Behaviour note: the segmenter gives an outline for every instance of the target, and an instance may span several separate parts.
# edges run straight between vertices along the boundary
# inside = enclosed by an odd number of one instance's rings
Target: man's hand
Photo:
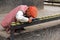
[[[28,22],[31,23],[33,18],[31,17],[30,17]]]

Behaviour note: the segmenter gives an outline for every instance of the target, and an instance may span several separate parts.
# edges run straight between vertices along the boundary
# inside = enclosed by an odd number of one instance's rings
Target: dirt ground
[[[60,40],[60,25],[56,25],[58,26],[54,26],[49,28],[36,30],[36,31],[25,33],[18,35],[15,37],[15,40]],[[6,40],[4,38],[0,37],[0,40]]]
[[[33,32],[25,33],[21,34],[18,36],[17,37],[15,40],[60,40],[60,25],[58,25],[50,28],[39,30],[37,30]]]

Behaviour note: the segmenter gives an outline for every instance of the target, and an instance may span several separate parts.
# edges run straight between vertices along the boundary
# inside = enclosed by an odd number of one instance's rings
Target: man
[[[37,16],[37,8],[34,6],[21,5],[15,8],[7,14],[1,23],[2,27],[6,29],[6,30],[10,28],[11,21],[12,22],[17,22],[15,21],[22,22],[27,22],[31,23],[33,18],[36,18]]]
[[[18,11],[16,15],[16,17],[17,21],[24,22],[32,22],[32,19],[37,17],[37,8],[34,6],[29,6],[25,13],[21,10]]]

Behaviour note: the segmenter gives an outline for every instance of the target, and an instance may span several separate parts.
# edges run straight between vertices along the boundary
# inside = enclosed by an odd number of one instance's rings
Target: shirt
[[[28,18],[23,16],[25,14],[21,11],[18,11],[16,15],[16,17],[17,21],[24,22],[28,22],[29,19]]]

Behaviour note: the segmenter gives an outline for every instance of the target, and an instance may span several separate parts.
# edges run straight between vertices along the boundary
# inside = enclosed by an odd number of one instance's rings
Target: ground
[[[16,36],[15,40],[60,40],[60,25],[55,26],[44,29],[40,29],[32,32],[25,33],[19,34],[21,35]],[[39,15],[38,16],[38,17],[43,15],[48,16],[42,13],[46,13],[48,11],[49,14],[51,14],[51,12],[56,13],[60,13],[60,7],[56,7],[56,8],[48,6],[46,6],[45,7],[46,10],[46,7],[49,8],[49,12],[48,10],[41,12],[41,11],[39,12],[43,14]],[[0,23],[1,21],[4,17],[6,14],[2,14],[1,12],[0,17]],[[0,40],[4,40],[1,38],[0,36]],[[1,26],[0,28],[1,30]]]
[[[50,28],[39,30],[32,32],[21,34],[18,36],[16,40],[60,40],[60,25],[58,25]]]

